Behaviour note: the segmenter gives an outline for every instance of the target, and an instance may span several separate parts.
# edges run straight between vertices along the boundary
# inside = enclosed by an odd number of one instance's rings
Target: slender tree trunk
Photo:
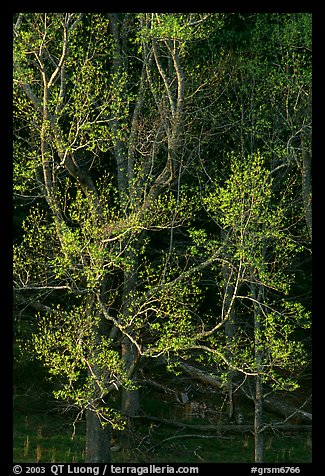
[[[86,410],[86,463],[110,463],[110,425],[103,427],[96,413],[90,410]]]
[[[134,143],[136,131],[136,121],[142,101],[142,93],[143,83],[145,76],[145,70],[143,69],[142,79],[139,91],[139,98],[133,118],[132,129],[128,145],[120,137],[121,124],[119,119],[112,117],[112,128],[115,138],[114,150],[115,154],[117,168],[118,186],[121,208],[127,214],[128,207],[132,204],[132,190]],[[122,25],[121,17],[115,13],[110,13],[109,16],[114,47],[113,64],[113,68],[116,78],[116,87],[122,87],[119,83],[123,73],[127,71],[127,59],[123,51],[122,43],[123,41],[121,29]],[[124,255],[128,268],[124,273],[124,282],[122,300],[122,313],[126,323],[130,313],[130,306],[132,303],[132,293],[135,288],[137,281],[137,259],[134,251],[130,248],[131,242],[125,247],[130,249]],[[123,336],[121,343],[121,354],[124,361],[127,372],[131,379],[134,375],[134,369],[137,359],[137,350],[130,340],[127,336]],[[134,416],[138,413],[139,405],[139,390],[129,390],[122,388],[121,412],[127,416]],[[132,329],[127,329],[129,333],[132,333]]]
[[[130,267],[124,274],[124,284],[122,312],[125,322],[128,322],[130,317],[132,302],[132,296],[137,283],[137,264],[138,260],[136,254],[136,250],[127,250],[125,258],[128,262]],[[138,360],[138,350],[128,337],[124,335],[121,344],[121,354],[124,361],[126,370],[130,379],[136,380],[136,367]],[[140,393],[138,389],[130,390],[122,388],[121,410],[124,415],[129,416],[134,416],[138,413],[140,405]],[[131,327],[126,330],[130,335],[134,334]]]
[[[309,235],[312,241],[312,200],[311,171],[311,159],[310,155],[306,141],[305,135],[303,132],[301,135],[302,165],[302,194],[304,207],[305,217],[306,222]]]
[[[256,289],[256,285],[252,284],[254,304],[254,328],[255,350],[255,361],[257,374],[255,378],[255,397],[254,401],[255,407],[254,426],[255,448],[255,463],[263,463],[264,457],[264,433],[262,432],[263,422],[263,397],[262,368],[263,354],[261,338],[261,332],[262,328],[261,319],[261,315],[258,303],[262,301],[263,289],[260,285],[258,291]]]
[[[137,270],[138,260],[136,255],[137,251],[130,249],[127,254],[126,258],[130,266],[124,275],[124,281],[123,304],[122,310],[125,321],[128,321],[132,304],[132,296],[137,283]],[[137,348],[130,340],[127,336],[123,336],[121,348],[122,355],[129,378],[136,381],[136,365],[139,357]],[[122,389],[122,394],[121,409],[123,414],[127,416],[134,416],[138,413],[140,405],[140,392],[136,389],[134,390]],[[128,329],[128,333],[132,335],[132,328]]]
[[[97,382],[93,380],[93,390],[92,401],[93,409],[86,409],[86,463],[110,463],[110,424],[103,426],[96,411],[96,402],[101,400],[103,391],[99,386]],[[102,315],[99,324],[95,326],[94,331],[96,334],[96,344],[99,345],[103,336],[106,336],[106,321]],[[99,382],[101,378],[100,374],[102,372],[95,364],[91,370],[88,370],[88,375],[91,375],[92,379],[97,378]],[[91,297],[85,314],[91,313],[94,308],[94,298]],[[96,362],[97,348],[92,349]]]
[[[224,283],[224,294],[222,316],[223,314],[223,319],[226,319],[225,328],[225,333],[227,349],[227,358],[230,363],[232,359],[232,352],[231,347],[235,331],[235,318],[233,302],[234,286],[232,272],[230,266],[225,262],[222,267]],[[229,409],[228,415],[230,419],[234,416],[235,407],[234,406],[233,381],[233,371],[229,369],[227,377],[228,410]],[[222,231],[222,239],[225,244],[228,240],[226,232]],[[227,253],[225,257],[227,259]]]
[[[227,347],[227,358],[231,363],[232,357],[232,353],[231,348],[232,342],[235,332],[234,314],[233,310],[229,308],[229,303],[232,293],[226,297],[227,304],[226,305],[226,312],[230,312],[225,326],[225,331]],[[229,418],[231,419],[234,415],[235,408],[234,403],[233,380],[234,374],[231,369],[228,371],[227,380],[228,405],[229,411]],[[228,284],[226,292],[233,293],[233,284]],[[227,272],[228,275],[229,268]]]
[[[121,408],[123,414],[129,417],[137,415],[139,411],[140,405],[140,394],[138,389],[132,390],[122,389],[122,393]],[[125,337],[122,343],[122,356],[124,360],[126,367],[132,372],[133,368],[136,364],[138,358],[138,354],[137,350],[133,344]]]
[[[255,410],[254,425],[255,447],[255,463],[263,463],[264,457],[264,432],[262,432],[263,420],[263,385],[262,380],[260,375],[256,376],[255,391]]]

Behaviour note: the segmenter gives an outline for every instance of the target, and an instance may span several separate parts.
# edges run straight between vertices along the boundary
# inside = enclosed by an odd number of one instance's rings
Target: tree
[[[210,97],[210,102],[205,119],[208,124],[211,145],[204,149],[205,155],[201,154],[202,173],[200,177],[202,189],[206,190],[206,184],[224,183],[230,173],[232,155],[243,161],[259,151],[274,180],[273,187],[281,195],[285,187],[292,197],[287,202],[285,214],[293,219],[289,229],[296,242],[306,248],[297,258],[301,268],[309,262],[308,250],[311,237],[311,179],[310,175],[311,111],[310,105],[311,63],[311,14],[243,14],[239,13],[227,16],[223,29],[216,34],[214,48],[209,54],[214,57],[215,67],[223,81],[215,82],[215,95]],[[224,260],[221,274],[217,273],[217,281],[222,280],[224,286],[222,303],[216,312],[228,317],[224,326],[227,341],[232,341],[236,326],[236,314],[237,300],[233,298],[238,276],[231,268],[233,249],[226,242],[230,239],[218,220],[220,241],[226,245],[221,253]],[[233,371],[228,372],[229,416],[233,415]],[[300,142],[306,135],[308,144],[306,149]],[[308,227],[302,225],[304,215]],[[296,259],[292,264],[293,269],[297,264]]]
[[[206,200],[206,205],[213,218],[227,236],[227,246],[226,261],[231,274],[226,276],[226,285],[224,292],[222,317],[228,321],[230,317],[230,309],[236,303],[232,334],[227,333],[224,348],[213,339],[214,346],[209,350],[220,362],[220,355],[227,367],[226,374],[229,382],[229,370],[244,376],[241,386],[253,379],[255,387],[253,397],[255,405],[255,462],[263,462],[263,433],[265,428],[263,418],[263,400],[271,390],[295,390],[298,386],[299,375],[306,362],[306,353],[300,341],[294,338],[297,329],[309,327],[309,314],[304,308],[290,293],[291,286],[294,281],[294,274],[292,268],[293,258],[303,249],[289,232],[290,222],[287,206],[289,200],[284,191],[280,196],[275,196],[272,176],[265,166],[259,153],[240,161],[233,156],[231,175],[224,185],[212,192]]]
[[[51,375],[59,379],[60,388],[54,393],[87,414],[87,462],[109,462],[109,427],[121,428],[123,416],[132,416],[138,411],[137,369],[143,358],[174,352],[188,344],[188,335],[192,333],[191,316],[195,309],[198,292],[194,283],[195,269],[188,273],[188,264],[178,257],[173,245],[176,229],[191,218],[191,206],[181,180],[187,165],[185,142],[188,133],[184,119],[185,95],[184,76],[181,61],[186,41],[192,29],[203,21],[202,15],[114,14],[19,14],[15,19],[14,69],[15,123],[15,190],[20,199],[34,200],[34,204],[24,222],[23,237],[15,248],[15,289],[18,302],[37,308],[46,318],[39,317],[39,332],[32,338],[35,352],[48,368]],[[162,249],[155,251],[153,244],[157,232],[163,237]],[[120,413],[118,399],[122,392]],[[142,57],[131,60],[138,52]]]

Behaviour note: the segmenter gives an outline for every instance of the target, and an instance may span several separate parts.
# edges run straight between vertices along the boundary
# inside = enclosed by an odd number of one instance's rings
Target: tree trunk
[[[124,273],[124,282],[123,303],[122,310],[125,321],[128,322],[130,315],[130,309],[132,305],[132,295],[135,289],[137,282],[137,269],[138,261],[136,251],[131,249],[126,254],[126,259],[130,264],[130,268]],[[123,336],[122,340],[121,349],[122,356],[129,378],[136,381],[136,366],[139,358],[138,351],[136,347],[127,336]],[[123,414],[127,416],[134,416],[138,413],[140,405],[140,393],[138,389],[130,390],[123,388],[122,393],[121,409]],[[128,327],[127,332],[132,335],[132,329]]]
[[[263,425],[263,386],[262,381],[260,376],[256,376],[256,385],[255,406],[254,427],[255,449],[255,463],[263,463],[264,455],[264,434],[261,430]]]
[[[138,389],[130,390],[123,388],[122,393],[121,410],[123,414],[129,417],[131,416],[135,416],[138,414],[140,406],[140,393]],[[122,344],[122,357],[128,370],[132,374],[138,358],[137,350],[127,337],[124,337]]]
[[[198,424],[191,424],[173,419],[168,419],[147,415],[139,415],[133,418],[136,419],[134,420],[141,419],[157,422],[172,427],[197,431],[208,432],[213,432],[219,435],[223,433],[231,434],[248,432],[251,433],[254,429],[254,425],[250,424],[204,424],[206,425]],[[312,425],[304,425],[284,424],[276,423],[265,428],[265,432],[274,432],[274,430],[285,432],[294,432],[298,433],[303,432],[312,432]]]
[[[223,382],[217,377],[213,376],[207,372],[197,368],[189,364],[184,362],[180,362],[179,365],[182,370],[189,375],[194,379],[216,388],[221,389],[223,388]]]
[[[232,362],[234,356],[232,348],[234,336],[236,331],[235,312],[235,306],[234,308],[235,301],[234,297],[235,291],[235,286],[233,272],[227,260],[231,258],[227,249],[227,245],[229,244],[229,238],[226,231],[222,229],[222,240],[225,246],[226,251],[224,256],[225,260],[222,266],[223,279],[224,281],[223,289],[224,294],[222,312],[222,318],[226,320],[224,328],[225,332],[227,351],[226,355],[228,362]],[[236,410],[234,402],[234,386],[233,382],[234,376],[234,372],[229,368],[227,378],[228,408],[228,415],[231,420],[235,415]]]
[[[134,143],[135,137],[135,124],[142,101],[142,92],[143,82],[141,82],[139,90],[139,99],[137,103],[136,111],[133,116],[132,131],[128,144],[120,138],[121,126],[120,120],[113,115],[111,119],[112,121],[112,129],[114,136],[114,149],[117,168],[118,188],[121,208],[127,216],[129,204],[132,208],[132,187],[134,173],[133,166]],[[137,258],[136,253],[132,248],[132,244],[127,236],[125,248],[126,250],[124,257],[127,263],[123,278],[122,311],[123,318],[127,323],[130,313],[130,307],[132,304],[132,295],[137,283]],[[121,87],[121,78],[123,73],[127,71],[127,59],[123,51],[123,38],[121,18],[118,13],[109,13],[111,31],[113,39],[113,68],[117,88]],[[129,378],[133,377],[138,356],[137,350],[128,337],[124,335],[121,342],[121,354],[124,361],[126,370]],[[135,416],[138,412],[140,401],[139,391],[122,388],[121,410],[124,415],[129,416]],[[132,329],[128,327],[127,332],[132,335]],[[143,69],[143,79],[145,78]],[[125,94],[128,94],[125,88]]]
[[[263,293],[263,289],[260,285],[257,292],[255,284],[252,284],[252,293],[254,300],[254,319],[255,359],[257,374],[255,378],[255,397],[254,401],[255,405],[254,426],[255,450],[255,463],[263,463],[264,455],[264,433],[261,431],[263,426],[263,382],[262,384],[263,354],[261,336],[262,325],[261,320],[261,314],[257,303],[261,302]]]
[[[103,428],[97,414],[93,411],[87,410],[86,413],[86,463],[110,463],[110,426],[108,425]]]
[[[311,171],[311,159],[310,155],[306,141],[305,135],[303,132],[301,135],[302,165],[302,193],[306,223],[310,238],[312,241],[312,200]]]
[[[223,267],[223,273],[225,282],[224,289],[225,296],[224,301],[223,313],[227,320],[225,324],[225,331],[227,350],[227,358],[230,363],[233,357],[231,348],[233,339],[235,333],[235,329],[234,312],[232,300],[234,289],[233,283],[231,281],[231,272],[228,265],[226,263]],[[234,405],[233,382],[233,370],[229,369],[227,377],[227,384],[228,402],[229,416],[230,420],[233,416],[235,410]]]

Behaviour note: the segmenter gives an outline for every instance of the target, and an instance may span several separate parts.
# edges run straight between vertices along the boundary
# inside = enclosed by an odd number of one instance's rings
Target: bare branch
[[[164,71],[160,61],[157,46],[156,40],[153,40],[153,52],[158,71],[163,80],[163,81],[168,98],[172,115],[173,116],[175,115],[176,109],[176,108],[170,87],[168,83],[167,77]]]
[[[55,286],[47,286],[43,285],[45,286],[32,286],[16,287],[12,288],[16,291],[35,290],[43,290],[47,289],[52,290],[59,290],[66,289],[71,290],[71,287],[67,285]]]
[[[63,34],[63,38],[62,53],[58,64],[56,68],[53,72],[49,80],[47,87],[50,88],[51,86],[58,74],[63,65],[63,63],[67,53],[68,43],[68,32],[67,25],[64,25]]]

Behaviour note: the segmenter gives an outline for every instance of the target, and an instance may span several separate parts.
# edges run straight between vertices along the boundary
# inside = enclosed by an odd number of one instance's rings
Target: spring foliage
[[[44,364],[55,384],[54,395],[82,411],[93,410],[103,422],[121,428],[124,422],[118,406],[120,392],[139,389],[137,370],[147,358],[166,357],[167,365],[175,372],[181,359],[193,359],[210,366],[225,378],[230,369],[245,380],[258,376],[272,388],[291,390],[297,388],[299,372],[309,362],[299,334],[311,321],[304,304],[294,296],[295,272],[308,245],[307,230],[309,208],[310,92],[310,15],[141,13],[137,14],[25,13],[15,16],[14,37],[14,182],[15,204],[23,209],[18,238],[14,246],[14,283],[18,309],[34,308],[31,352]],[[234,313],[234,332],[230,339],[225,330]]]

